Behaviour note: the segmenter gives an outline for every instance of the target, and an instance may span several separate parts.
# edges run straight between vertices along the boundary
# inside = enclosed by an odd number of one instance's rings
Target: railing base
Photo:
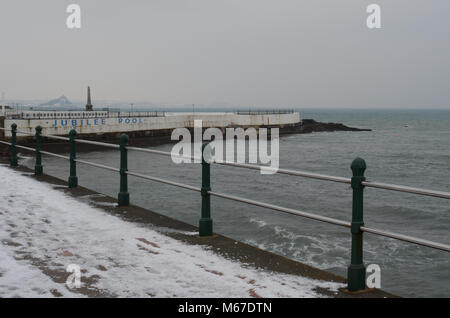
[[[35,167],[35,175],[38,176],[43,175],[43,167],[42,165],[38,165],[36,166]]]
[[[128,192],[120,192],[118,195],[118,205],[121,206],[129,206],[130,204],[130,196]]]
[[[354,295],[364,294],[369,293],[373,293],[378,291],[380,291],[374,288],[367,288],[363,290],[354,291],[350,291],[346,288],[340,288],[339,291],[345,293],[345,294]]]
[[[213,220],[210,218],[201,218],[199,222],[199,236],[203,237],[206,236],[212,236],[213,234]]]
[[[361,291],[366,289],[366,282],[365,284],[366,276],[366,270],[365,265],[362,264],[358,265],[350,265],[348,268],[348,288],[347,286],[348,291],[352,292]]]
[[[70,176],[68,180],[68,184],[69,188],[74,188],[78,187],[78,177]]]

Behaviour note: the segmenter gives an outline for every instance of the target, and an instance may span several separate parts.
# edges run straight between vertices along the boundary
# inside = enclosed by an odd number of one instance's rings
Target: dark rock
[[[363,129],[351,127],[349,127],[341,123],[328,123],[318,122],[312,119],[303,119],[301,125],[300,125],[298,133],[302,133],[323,132],[346,131],[373,131],[370,129]]]

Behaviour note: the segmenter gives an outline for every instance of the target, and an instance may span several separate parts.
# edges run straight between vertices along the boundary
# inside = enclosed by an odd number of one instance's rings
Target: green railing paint
[[[36,153],[35,172],[35,176],[39,176],[43,174],[42,157],[41,153],[42,147],[42,135],[41,137],[42,131],[42,127],[38,125],[35,129],[36,133],[35,135],[36,139]]]
[[[17,167],[18,165],[17,151],[16,147],[17,139],[17,126],[15,123],[11,125],[11,129],[12,137],[10,152],[11,152],[11,156],[10,165],[13,167]]]
[[[352,213],[351,233],[352,237],[351,254],[351,263],[348,269],[348,291],[356,291],[363,290],[367,287],[365,283],[366,277],[366,269],[363,263],[363,234],[360,227],[364,226],[363,215],[363,195],[364,187],[361,182],[365,181],[364,173],[366,169],[366,164],[364,160],[360,158],[356,158],[351,165],[351,169],[353,173],[351,184],[353,190]]]
[[[118,206],[128,206],[130,203],[130,196],[128,190],[128,177],[127,173],[128,169],[127,164],[127,151],[126,147],[128,146],[129,138],[126,134],[122,134],[120,138],[120,191],[118,195]]]
[[[205,160],[205,149],[207,149],[206,152],[208,152],[209,146],[207,150],[208,143],[204,143],[202,146],[202,180],[201,195],[202,199],[201,210],[201,218],[199,222],[199,236],[212,236],[213,232],[213,222],[211,218],[211,201],[210,195],[207,191],[211,191],[210,176],[210,163]]]
[[[69,134],[70,152],[70,175],[68,181],[69,188],[76,188],[78,185],[78,179],[76,169],[76,140],[77,134],[76,130],[72,129]]]
[[[363,262],[363,233],[360,228],[364,226],[363,215],[363,201],[364,187],[361,183],[366,180],[364,176],[366,168],[366,164],[364,160],[360,158],[356,158],[351,165],[353,176],[351,180],[351,186],[353,190],[351,231],[352,238],[351,253],[351,262],[348,268],[348,290],[352,292],[366,289],[366,269]],[[206,147],[210,144],[205,142],[202,146],[202,156],[201,217],[199,221],[199,236],[205,237],[213,235],[213,221],[211,217],[211,195],[207,192],[211,191],[211,176],[210,171],[211,167],[210,163],[206,160],[210,155],[210,149]],[[130,203],[130,196],[128,190],[128,154],[127,147],[129,143],[129,137],[125,134],[120,135],[120,191],[118,195],[118,206],[128,206]],[[70,151],[70,166],[69,187],[74,188],[78,186],[78,179],[76,173],[76,142],[77,132],[73,129],[69,133]],[[43,171],[41,154],[42,146],[42,127],[36,126],[36,156],[35,175],[42,175]],[[17,125],[12,124],[11,163],[12,166],[17,165],[16,136]]]

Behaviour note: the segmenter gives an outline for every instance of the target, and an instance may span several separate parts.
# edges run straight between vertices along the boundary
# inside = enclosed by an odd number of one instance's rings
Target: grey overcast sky
[[[24,0],[0,0],[0,92],[5,92],[7,99],[50,99],[64,94],[70,99],[84,99],[86,85],[92,85],[95,99],[197,104],[228,103],[233,105],[294,107],[427,108],[450,108],[450,0],[444,0],[245,0]],[[82,30],[69,30],[66,26],[66,7],[72,3],[80,4],[82,11]],[[380,4],[382,11],[382,29],[370,30],[366,27],[366,7],[372,3]]]

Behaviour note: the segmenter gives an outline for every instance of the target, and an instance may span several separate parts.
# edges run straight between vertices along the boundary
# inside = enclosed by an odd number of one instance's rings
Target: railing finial
[[[363,176],[365,171],[367,167],[365,160],[359,157],[355,158],[357,159],[354,159],[351,165],[351,169],[353,173],[353,176]]]

